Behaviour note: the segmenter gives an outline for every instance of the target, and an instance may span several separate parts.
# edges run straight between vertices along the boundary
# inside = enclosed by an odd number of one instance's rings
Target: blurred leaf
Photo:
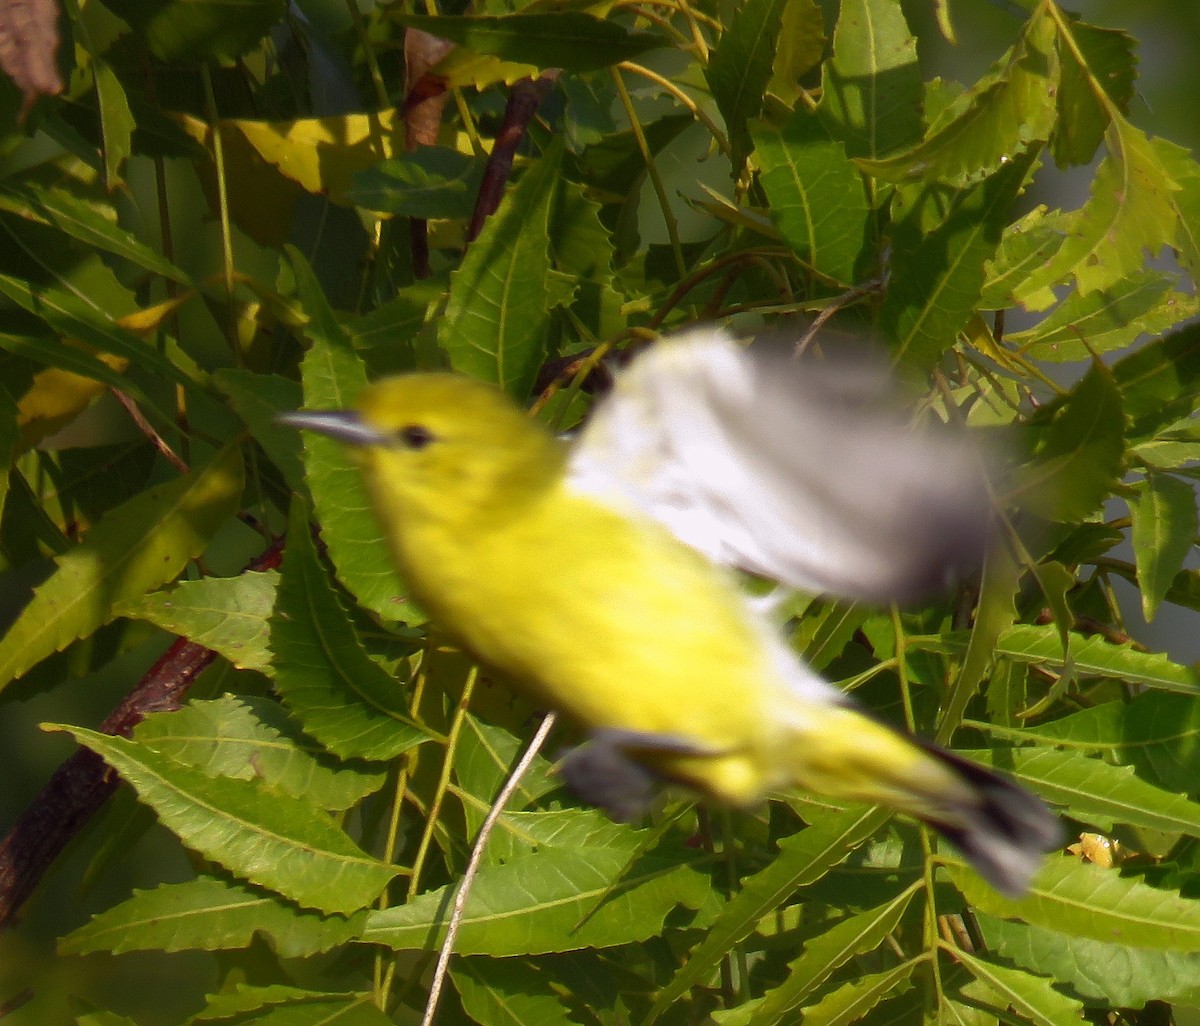
[[[233,62],[260,39],[274,23],[283,17],[286,7],[284,0],[107,0],[106,6],[132,26],[144,39],[155,56],[164,61],[194,60],[199,61]]]
[[[58,942],[62,953],[85,954],[101,951],[116,953],[140,950],[182,951],[192,949],[214,951],[249,947],[257,935],[265,938],[273,950],[284,958],[301,958],[332,949],[349,941],[361,928],[367,913],[325,916],[310,910],[302,909],[252,885],[204,875],[186,883],[162,884],[150,891],[135,890],[132,898],[98,915]]]
[[[392,1020],[379,1010],[372,993],[330,993],[277,984],[260,986],[241,983],[208,996],[206,1007],[193,1017],[192,1023],[232,1020],[243,1026],[324,1026],[329,1023],[338,1026],[392,1026]]]
[[[82,542],[57,559],[55,571],[35,589],[33,596],[0,641],[0,688],[73,640],[87,636],[118,614],[118,610],[178,575],[185,565],[203,552],[212,536],[235,511],[243,493],[242,461],[237,445],[231,443],[202,468],[133,497],[101,518]]]
[[[259,374],[240,368],[219,369],[213,376],[213,383],[229,400],[231,406],[281,473],[292,491],[302,492],[305,487],[304,469],[301,460],[301,438],[295,430],[275,423],[277,414],[298,408],[303,403],[303,391],[298,383],[280,376]]]
[[[1197,499],[1194,485],[1170,474],[1151,473],[1134,487],[1134,495],[1127,499],[1132,517],[1132,540],[1137,564],[1144,619],[1151,621],[1195,543],[1200,524],[1197,514]]]
[[[215,778],[161,754],[146,745],[76,727],[59,725],[52,728],[65,731],[106,760],[137,792],[139,799],[152,808],[166,827],[178,835],[185,845],[251,882],[272,889],[304,906],[328,913],[352,914],[368,905],[400,870],[364,854],[329,816],[305,802],[268,787],[256,779]]]
[[[399,23],[454,42],[475,52],[544,69],[559,68],[569,72],[595,71],[631,59],[646,51],[667,45],[667,39],[651,33],[632,32],[612,21],[603,20],[585,12],[565,10],[547,14],[519,13],[500,16],[435,16],[399,14],[393,16]]]

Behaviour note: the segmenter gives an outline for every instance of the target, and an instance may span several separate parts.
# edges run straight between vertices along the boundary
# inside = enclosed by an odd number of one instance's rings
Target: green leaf
[[[1175,208],[1178,221],[1178,236],[1175,243],[1178,259],[1194,278],[1200,271],[1200,166],[1189,150],[1164,139],[1156,138],[1151,143],[1165,171],[1179,188],[1171,197]]]
[[[1077,674],[1081,677],[1093,676],[1110,677],[1158,689],[1192,695],[1200,694],[1200,671],[1174,663],[1165,655],[1140,651],[1130,645],[1115,645],[1098,636],[1087,637],[1072,634],[1071,655]],[[997,641],[996,655],[1055,669],[1063,666],[1063,651],[1056,626],[1017,625],[1003,633]]]
[[[1178,1001],[1192,1006],[1200,997],[1200,953],[1150,950],[1126,944],[1075,937],[1058,931],[976,915],[977,921],[989,949],[999,956],[1039,973],[1045,973],[1067,984],[1085,998],[1124,1008],[1142,1008],[1147,1001]]]
[[[1090,197],[1080,212],[1073,231],[1055,257],[1045,265],[1039,280],[1049,285],[1072,273],[1081,293],[1110,288],[1124,278],[1142,270],[1146,251],[1153,255],[1175,243],[1178,225],[1173,197],[1176,187],[1147,136],[1120,116],[1114,116],[1104,135],[1108,152],[1093,180]]]
[[[1127,435],[1132,439],[1142,439],[1155,435],[1159,429],[1171,425],[1192,413],[1200,400],[1200,324],[1191,324],[1160,339],[1155,340],[1116,362],[1110,371],[1121,393],[1122,406],[1132,422]]]
[[[1059,299],[1051,288],[1041,287],[1031,292],[1025,292],[1025,285],[1058,250],[1065,240],[1065,216],[1058,212],[1047,214],[1045,206],[1039,206],[1005,228],[995,256],[987,265],[985,278],[978,305],[983,310],[1000,310],[1018,304],[1029,310],[1045,309],[1057,303]]]
[[[1052,363],[1090,359],[1092,355],[1126,348],[1143,335],[1159,335],[1200,312],[1200,301],[1194,296],[1174,290],[1175,277],[1161,272],[1145,271],[1133,274],[1104,290],[1084,294],[1073,292],[1047,317],[1034,327],[1007,335],[1005,341],[1029,358]]]
[[[557,143],[528,170],[485,223],[481,234],[473,241],[460,267],[453,273],[447,310],[438,327],[438,340],[456,370],[498,385],[520,402],[526,401],[547,351],[547,338],[555,292],[550,279],[548,222],[562,150]]]
[[[779,907],[795,890],[820,878],[847,857],[854,848],[878,829],[888,819],[888,813],[877,808],[856,806],[820,818],[804,830],[779,842],[779,854],[765,869],[744,881],[743,886],[728,903],[701,943],[658,995],[646,1021],[648,1026],[714,969],[727,952],[752,931],[763,917]]]
[[[1025,25],[1020,38],[994,68],[940,113],[923,141],[911,150],[884,160],[859,160],[855,163],[868,175],[897,184],[908,180],[937,181],[962,189],[997,171],[1009,161],[1048,140],[1055,122],[1056,62],[1051,59],[1055,26],[1051,17],[1040,9]]]
[[[0,642],[0,687],[76,639],[86,637],[118,615],[119,610],[178,575],[187,563],[202,553],[215,532],[233,515],[242,496],[243,478],[241,455],[235,443],[219,452],[208,464],[165,485],[154,487],[111,510],[93,526],[84,540],[57,559],[55,570],[38,588]]]
[[[1053,144],[1054,156],[1060,166],[1087,164],[1092,159],[1110,123],[1113,107],[1125,113],[1133,96],[1137,62],[1135,41],[1124,31],[1097,27],[1083,22],[1076,21],[1062,26],[1057,38],[1057,52],[1061,67],[1056,97],[1058,116]]]
[[[447,218],[469,218],[473,210],[485,166],[480,160],[446,147],[424,146],[416,151],[394,159],[382,161],[374,167],[355,175],[353,186],[346,191],[346,198],[356,205],[372,210],[424,219]]]
[[[802,1019],[806,1026],[845,1026],[858,1021],[881,1002],[905,991],[910,986],[909,980],[920,963],[920,959],[914,959],[880,972],[863,974],[829,992],[818,1002],[804,1009]]]
[[[999,1010],[1012,1009],[1022,1017],[1039,1026],[1065,1026],[1079,1022],[1082,1017],[1083,1008],[1080,1002],[1061,993],[1053,988],[1052,981],[1042,976],[1036,976],[975,957],[960,949],[955,951],[955,957],[982,986],[983,996],[976,987],[964,987],[964,994],[973,998],[991,997]]]
[[[748,125],[761,111],[765,92],[771,76],[786,0],[744,0],[734,8],[732,17],[711,54],[704,73],[713,97],[726,122],[731,148],[732,174],[737,178],[752,147]]]
[[[796,255],[823,277],[841,285],[855,282],[855,265],[868,230],[868,207],[860,174],[847,159],[843,144],[831,140],[818,119],[808,111],[800,110],[781,130],[762,122],[752,127],[756,161],[760,168],[760,180],[769,200],[772,220]]]
[[[515,14],[499,16],[432,16],[405,14],[392,15],[398,23],[456,43],[479,53],[544,69],[559,68],[569,72],[586,72],[606,68],[668,44],[665,37],[643,32],[632,32],[612,21],[602,20],[590,14],[577,11],[561,11],[550,14]]]
[[[1059,930],[1070,935],[1109,942],[1118,939],[1124,944],[1158,950],[1195,951],[1200,944],[1200,901],[1189,899],[1171,891],[1157,889],[1108,869],[1068,857],[1050,858],[1034,880],[1028,896],[1019,900],[1005,899],[961,863],[948,863],[946,869],[969,903],[985,913],[1004,918],[1020,918],[1033,925]]]
[[[108,190],[114,190],[122,184],[121,171],[127,159],[132,153],[132,134],[135,124],[124,89],[117,75],[107,62],[93,54],[92,62],[100,119],[101,146],[104,163],[104,179]]]
[[[1135,486],[1133,496],[1127,499],[1132,517],[1132,541],[1136,558],[1144,618],[1149,622],[1153,619],[1188,554],[1193,548],[1200,525],[1198,521],[1196,492],[1192,484],[1170,474],[1151,473]]]
[[[98,915],[59,941],[59,951],[69,954],[86,954],[102,951],[118,953],[141,950],[181,951],[186,950],[217,951],[250,947],[256,936],[262,936],[276,953],[285,958],[303,958],[343,945],[356,936],[365,921],[364,910],[349,916],[328,916],[299,908],[266,891],[247,884],[205,875],[186,883],[163,884],[150,891],[135,890],[133,897]]]
[[[111,0],[106,5],[140,34],[156,57],[164,61],[210,61],[232,63],[259,40],[284,14],[286,7],[284,0]]]
[[[409,717],[405,689],[366,654],[346,611],[330,583],[313,545],[303,504],[295,500],[270,634],[276,688],[307,732],[338,756],[388,760],[429,738]]]
[[[275,571],[257,572],[247,571],[234,578],[205,577],[192,581],[184,581],[169,589],[146,594],[116,609],[118,615],[144,619],[166,630],[214,650],[240,668],[270,673],[270,651],[267,645],[267,629],[279,576]]]
[[[113,254],[139,267],[184,285],[190,285],[190,279],[185,273],[135,237],[116,220],[107,206],[89,201],[61,188],[22,183],[6,182],[0,196],[0,209],[34,222],[49,225],[92,248]]]
[[[955,196],[950,211],[938,227],[925,234],[916,223],[895,225],[894,248],[905,256],[895,263],[881,314],[881,322],[891,338],[896,359],[923,371],[933,366],[947,349],[951,348],[977,306],[983,284],[985,263],[994,257],[1012,205],[1024,187],[1033,157],[1016,158],[976,187]]]
[[[353,914],[368,905],[400,870],[376,860],[361,851],[328,815],[309,804],[253,780],[218,779],[171,759],[146,745],[76,727],[53,725],[46,729],[63,730],[107,761],[185,845],[247,880],[280,893],[303,906],[327,913]]]
[[[819,114],[833,138],[844,143],[849,156],[876,158],[919,141],[923,130],[920,108],[924,90],[917,58],[916,40],[910,33],[899,0],[843,0],[833,36],[833,53],[824,66]]]
[[[1155,786],[1139,778],[1131,766],[1121,767],[1075,752],[1046,748],[1017,748],[999,751],[971,750],[958,752],[971,760],[1007,771],[1052,803],[1066,807],[1072,816],[1108,833],[1118,823],[1170,833],[1181,833],[1200,837],[1200,805],[1180,795]]]
[[[238,984],[209,996],[205,1008],[188,1021],[193,1026],[200,1023],[232,1021],[241,1026],[392,1026],[394,1021],[376,1007],[376,996],[370,992],[329,993],[277,984],[258,986]]]
[[[789,107],[794,107],[800,91],[799,80],[819,66],[823,56],[826,39],[823,12],[816,0],[788,0],[783,13],[771,77],[766,91],[779,98]]]
[[[561,847],[546,844],[527,856],[502,864],[483,867],[473,883],[454,950],[459,953],[499,956],[534,954],[637,943],[661,933],[665,916],[677,907],[699,908],[710,889],[706,876],[688,864],[694,854],[635,854],[627,844],[579,843]],[[424,893],[404,905],[372,913],[360,940],[399,950],[434,950],[442,941],[453,885]],[[638,832],[627,831],[636,842]]]
[[[1021,468],[1017,476],[1019,484],[1012,498],[1018,505],[1047,519],[1068,522],[1092,515],[1114,489],[1123,469],[1125,419],[1122,411],[1120,394],[1109,371],[1096,362],[1086,375],[1067,396],[1041,410],[1034,420],[1035,456],[1033,462]]]
[[[910,887],[887,903],[841,920],[807,942],[803,954],[788,964],[787,975],[783,983],[767,991],[762,998],[749,1002],[718,1017],[722,1026],[770,1026],[783,1021],[794,1022],[796,1012],[807,998],[837,969],[853,957],[875,950],[897,926],[916,892],[915,887]]]
[[[193,766],[212,776],[255,779],[324,810],[341,810],[350,808],[383,785],[385,773],[379,768],[362,763],[338,761],[305,738],[276,701],[227,695],[220,699],[194,702],[174,712],[149,715],[135,730],[135,739],[180,762]]]
[[[450,974],[464,1009],[474,1022],[497,1026],[567,1026],[576,1021],[569,1013],[565,1003],[573,998],[569,993],[559,996],[562,988],[554,973],[540,968],[535,962],[516,959],[475,958],[454,959]]]
[[[387,552],[382,532],[360,474],[340,442],[312,432],[304,432],[303,439],[306,477],[328,553],[340,579],[362,605],[389,622],[416,618],[404,597],[407,590]],[[310,267],[296,249],[287,250],[295,272],[298,293],[311,320],[304,331],[312,343],[301,364],[305,407],[311,409],[349,409],[367,382],[361,359],[351,349],[348,338],[336,320]]]

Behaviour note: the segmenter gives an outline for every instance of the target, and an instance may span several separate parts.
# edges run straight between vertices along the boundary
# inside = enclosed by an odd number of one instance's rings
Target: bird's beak
[[[359,446],[383,444],[386,440],[382,433],[364,422],[357,412],[350,410],[299,410],[278,414],[275,422],[299,429],[314,431],[353,446]]]

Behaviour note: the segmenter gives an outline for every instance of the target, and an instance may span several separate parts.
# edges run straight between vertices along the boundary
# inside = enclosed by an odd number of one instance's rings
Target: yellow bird
[[[796,657],[764,604],[744,593],[732,565],[799,588],[882,602],[918,598],[977,560],[986,533],[987,503],[978,458],[961,435],[912,430],[891,402],[886,381],[859,361],[794,361],[755,347],[746,350],[718,329],[702,329],[654,346],[636,359],[569,447],[488,384],[450,373],[419,373],[384,379],[364,390],[352,411],[297,411],[281,419],[351,445],[400,571],[430,617],[481,661],[586,728],[589,741],[564,759],[562,774],[582,794],[621,817],[634,814],[661,780],[680,783],[719,801],[745,807],[780,789],[802,788],[845,800],[879,803],[922,820],[946,835],[996,888],[1012,896],[1023,892],[1043,853],[1060,844],[1060,824],[1039,798],[992,772],[878,723]]]

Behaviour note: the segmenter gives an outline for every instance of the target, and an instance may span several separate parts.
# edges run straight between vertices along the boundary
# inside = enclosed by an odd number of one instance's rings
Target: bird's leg
[[[571,790],[583,800],[602,809],[615,820],[628,823],[642,815],[659,792],[665,779],[641,760],[656,755],[682,755],[705,756],[713,754],[710,749],[686,737],[629,730],[602,729],[592,732],[584,744],[569,750],[558,759],[557,771]]]

